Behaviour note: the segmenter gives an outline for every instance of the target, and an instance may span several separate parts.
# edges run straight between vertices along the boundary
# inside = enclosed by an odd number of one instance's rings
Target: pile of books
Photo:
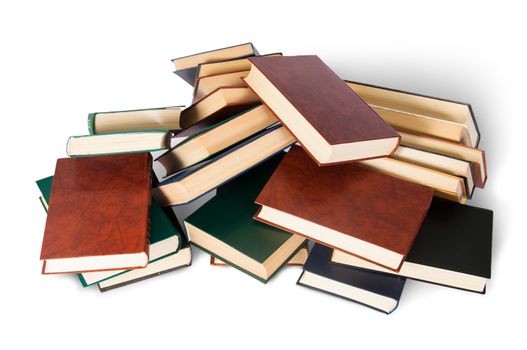
[[[67,143],[68,158],[57,159],[54,176],[37,181],[48,214],[40,257],[44,274],[77,274],[83,286],[96,285],[104,291],[191,264],[191,244],[211,255],[211,265],[228,264],[265,284],[286,264],[304,266],[297,284],[337,295],[390,314],[397,306],[407,278],[484,294],[491,269],[492,211],[467,205],[475,189],[484,187],[487,177],[484,151],[477,148],[480,135],[471,107],[467,104],[340,79],[318,56],[260,55],[250,43],[174,59],[175,73],[194,86],[193,101],[189,107],[169,107],[88,114],[89,135],[70,137]]]

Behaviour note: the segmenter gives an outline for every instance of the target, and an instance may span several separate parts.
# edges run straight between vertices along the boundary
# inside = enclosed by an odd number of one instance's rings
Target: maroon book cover
[[[43,273],[53,273],[104,270],[144,267],[148,261],[149,225],[149,209],[151,198],[151,185],[152,159],[150,153],[138,153],[132,154],[58,159],[54,176],[40,259],[43,263]],[[62,264],[60,268],[47,269],[46,264],[51,265],[51,261],[61,261],[70,266],[82,266],[75,263],[76,259],[90,259],[108,256],[132,256],[147,260],[143,265],[122,266],[118,258],[111,262],[106,261],[102,269],[98,262],[94,264],[97,268],[92,268],[84,266],[82,270],[70,270]]]
[[[256,203],[263,206],[254,218],[319,242],[323,244],[363,258],[394,270],[398,269],[411,247],[432,200],[432,189],[373,171],[357,164],[340,164],[328,167],[318,167],[300,147],[293,147],[288,153],[256,199]]]
[[[277,57],[254,57],[248,58],[252,64],[250,73],[245,80],[248,85],[273,112],[298,140],[310,155],[320,164],[325,164],[386,156],[392,153],[399,143],[399,135],[369,106],[355,93],[317,56],[279,56]],[[327,152],[334,152],[334,156],[327,156]]]

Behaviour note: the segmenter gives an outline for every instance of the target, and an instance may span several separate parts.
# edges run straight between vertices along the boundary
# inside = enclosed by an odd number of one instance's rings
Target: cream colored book
[[[306,246],[301,248],[287,263],[286,265],[293,266],[300,266],[304,265],[304,264],[307,259],[309,252],[308,254],[307,244]],[[215,266],[229,266],[224,262],[220,259],[216,258],[212,255],[210,258],[210,265]]]
[[[247,70],[245,71],[241,71],[229,73],[210,76],[200,78],[196,80],[193,100],[196,101],[210,93],[218,88],[222,87],[233,86],[245,86],[245,83],[242,78],[246,77],[249,71]]]
[[[260,105],[242,113],[224,122],[218,124],[186,140],[162,155],[157,159],[163,166],[166,170],[166,174],[170,175],[176,172],[193,165],[255,134],[276,123],[277,120],[272,112],[264,105]]]
[[[399,130],[422,134],[461,143],[469,147],[477,147],[480,137],[478,128],[470,105],[463,103],[426,96],[380,87],[350,81],[346,81],[347,85],[368,104],[387,122],[393,127]]]

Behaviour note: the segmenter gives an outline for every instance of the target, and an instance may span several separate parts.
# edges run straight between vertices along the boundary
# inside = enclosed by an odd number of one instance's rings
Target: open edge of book
[[[394,270],[398,269],[402,262],[404,255],[392,251],[387,249],[354,237],[326,227],[267,206],[262,205],[260,209],[255,215],[255,219],[271,225],[308,238],[320,242],[325,245],[329,245],[337,249],[345,251],[350,254],[355,254],[376,263]]]
[[[111,255],[101,256],[92,256],[71,258],[55,259],[48,259],[42,260],[42,273],[45,274],[68,273],[108,270],[133,269],[145,267],[148,262],[148,255],[142,251],[140,253],[130,254]]]
[[[398,275],[414,279],[457,288],[464,289],[476,292],[483,293],[487,282],[487,278],[481,277],[459,272],[405,261],[398,272],[388,270],[364,260],[348,254],[334,250],[331,259],[332,262],[354,267],[380,272]]]
[[[346,298],[372,307],[385,312],[386,313],[390,313],[398,306],[398,300],[384,296],[359,288],[342,283],[319,275],[308,271],[304,270],[297,283],[303,285],[307,286]]]
[[[305,238],[293,235],[286,241],[263,262],[259,262],[251,258],[211,235],[191,224],[185,221],[185,224],[190,241],[216,254],[225,260],[241,268],[245,269],[252,274],[264,280],[268,280],[277,269],[294,253],[305,242]]]
[[[180,115],[182,110],[181,106],[175,106],[173,107],[167,107],[146,109],[123,111],[91,113],[88,118],[88,123],[90,134],[101,134],[119,132],[139,131],[146,130],[180,130]]]
[[[178,58],[172,59],[176,70],[181,70],[189,68],[195,67],[199,64],[208,62],[213,61],[219,61],[239,57],[247,56],[251,55],[255,53],[254,47],[252,43],[247,43],[224,48],[199,53]]]

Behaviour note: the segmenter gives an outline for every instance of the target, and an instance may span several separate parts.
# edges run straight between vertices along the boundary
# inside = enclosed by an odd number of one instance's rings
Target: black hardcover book
[[[304,266],[304,270],[297,283],[298,284],[316,289],[360,303],[375,309],[389,314],[397,307],[406,281],[403,277],[379,273],[331,263],[332,249],[319,244],[315,244],[309,255],[307,260]]]
[[[491,266],[493,211],[461,204],[435,197],[425,218],[415,241],[409,253],[398,274],[409,278],[481,293],[485,292],[486,282],[491,276]],[[395,272],[384,269],[360,259],[338,252],[334,252],[331,261],[351,266],[393,274]]]

